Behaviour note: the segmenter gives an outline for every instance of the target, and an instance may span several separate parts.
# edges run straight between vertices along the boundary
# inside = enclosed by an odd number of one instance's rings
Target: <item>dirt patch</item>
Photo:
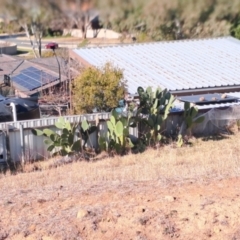
[[[129,182],[124,184],[114,183],[91,185],[71,184],[59,185],[58,183],[40,188],[12,189],[1,193],[0,207],[1,205],[0,239],[120,239],[197,239],[240,239],[239,217],[240,199],[240,178],[224,180],[217,180],[211,183],[206,182],[201,184],[195,183],[161,185],[158,181],[140,182]]]
[[[143,154],[105,159],[92,162],[79,162],[48,169],[47,162],[40,164],[35,172],[19,173],[13,176],[8,173],[0,176],[1,189],[0,208],[1,213],[0,224],[0,239],[35,239],[44,240],[71,239],[142,240],[177,239],[188,240],[221,239],[240,240],[240,208],[239,139],[239,135],[219,141],[196,141],[192,147],[177,149],[169,145],[159,150],[149,150]],[[27,172],[32,167],[28,165]]]

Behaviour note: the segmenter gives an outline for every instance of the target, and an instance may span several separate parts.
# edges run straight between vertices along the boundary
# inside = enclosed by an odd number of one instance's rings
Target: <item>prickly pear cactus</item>
[[[188,102],[185,102],[184,105],[184,111],[183,120],[184,118],[183,126],[185,126],[185,130],[182,126],[178,137],[177,145],[180,147],[184,144],[183,136],[189,135],[190,137],[191,135],[191,131],[194,124],[198,124],[203,122],[204,120],[204,116],[201,116],[197,117],[198,113],[198,110],[196,106],[190,106],[192,105]],[[184,138],[186,139],[190,138],[188,137],[189,138]],[[185,132],[186,130],[186,134]]]
[[[161,139],[162,138],[161,133],[161,126],[163,123],[167,118],[174,101],[175,100],[172,94],[165,89],[157,88],[154,92],[151,87],[147,87],[146,92],[142,87],[138,87],[138,92],[140,101],[139,112],[145,116],[146,117],[141,120],[149,127],[143,135],[145,142],[150,145],[156,145]]]
[[[108,133],[103,136],[99,136],[99,144],[101,149],[104,150],[111,151],[115,151],[119,154],[123,154],[127,152],[128,150],[134,146],[129,136],[129,129],[132,125],[133,127],[133,122],[131,118],[131,116],[125,117],[124,117],[119,114],[114,110],[113,110],[109,121],[107,121]]]
[[[32,129],[32,133],[37,136],[43,136],[45,137],[44,142],[48,146],[47,151],[51,152],[54,156],[58,154],[64,156],[72,154],[81,151],[86,143],[87,140],[89,135],[96,130],[96,126],[92,126],[85,120],[80,124],[76,124],[71,125],[69,121],[67,121],[62,117],[61,116],[55,124],[56,127],[61,130],[61,133],[59,134],[55,132],[50,129],[44,129],[43,131],[38,129]],[[75,141],[77,130],[78,132],[79,125],[80,125],[80,138],[76,140]]]
[[[190,106],[192,105],[188,102],[185,102],[184,105],[184,120],[186,123],[187,129],[191,129],[194,123],[195,124],[200,123],[204,121],[204,116],[201,116],[197,118],[198,110],[196,106]]]

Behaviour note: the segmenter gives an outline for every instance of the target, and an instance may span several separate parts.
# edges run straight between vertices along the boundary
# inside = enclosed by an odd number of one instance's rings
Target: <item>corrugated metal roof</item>
[[[128,89],[130,93],[135,94],[138,86],[146,87],[150,86],[154,87],[159,86],[174,91],[209,88],[214,87],[240,86],[240,66],[240,41],[230,37],[225,37],[221,38],[177,41],[122,45],[107,47],[84,48],[72,50],[89,63],[94,66],[100,67],[107,62],[111,62],[124,70],[124,74],[125,78],[128,82]]]
[[[0,69],[1,67],[0,76],[0,81],[3,81],[4,77],[4,74],[8,74],[10,73],[20,65],[23,60],[15,57],[3,54],[0,54]]]
[[[58,63],[56,57],[51,57],[47,58],[36,58],[28,60],[30,62],[37,64],[42,67],[55,72],[58,74],[59,72],[59,68]],[[67,63],[63,58],[59,57],[58,56],[58,60],[60,65],[61,74],[63,75],[67,75],[68,67]]]

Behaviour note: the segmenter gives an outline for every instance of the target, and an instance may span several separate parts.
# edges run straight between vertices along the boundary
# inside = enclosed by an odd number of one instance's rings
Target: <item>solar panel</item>
[[[28,72],[27,75],[32,78],[35,78],[39,76],[39,74],[31,72]]]
[[[33,72],[37,72],[35,73],[40,72],[42,71],[38,69],[33,67],[28,67],[30,68],[27,68],[21,71],[22,73]]]
[[[15,82],[21,86],[28,89],[28,88],[32,88],[33,87],[29,84],[25,82],[18,78],[15,77],[13,78],[14,82]]]
[[[50,83],[49,79],[45,77],[43,77],[42,80],[43,84],[45,84]]]
[[[23,75],[19,74],[19,75],[12,78],[13,81],[23,87],[29,89],[34,89],[38,87],[39,87],[39,83],[38,83],[34,81],[27,81]]]
[[[16,76],[12,78],[13,81],[19,85],[29,90],[32,90],[41,86],[42,85],[38,83],[40,82],[37,82],[33,80],[34,81],[30,81],[26,78],[28,77],[22,76]]]
[[[43,71],[33,67],[29,67],[29,68],[22,70],[21,73],[11,78],[13,82],[14,82],[23,87],[31,91],[45,85],[57,80],[60,77],[57,77]]]

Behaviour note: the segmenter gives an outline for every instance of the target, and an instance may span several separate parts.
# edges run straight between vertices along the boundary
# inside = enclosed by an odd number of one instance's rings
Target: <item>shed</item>
[[[204,130],[208,135],[227,126],[233,119],[240,119],[240,115],[236,109],[240,109],[240,83],[239,79],[240,73],[240,41],[230,36],[217,38],[154,42],[148,43],[122,44],[109,47],[98,47],[74,49],[71,53],[71,57],[76,59],[84,65],[89,66],[102,67],[106,62],[110,62],[119,68],[123,69],[124,75],[130,95],[135,95],[139,86],[146,88],[150,86],[154,88],[160,87],[163,89],[167,88],[173,95],[179,98],[185,96],[213,94],[217,93],[219,94],[226,93],[234,97],[234,101],[227,101],[223,102],[217,101],[206,102],[198,106],[199,112],[207,117],[203,127],[197,129],[198,133]],[[175,105],[172,110],[170,119],[167,124],[166,129],[173,131],[173,126],[177,132],[177,124],[182,122],[181,116],[184,109],[183,103],[180,99]],[[223,110],[220,114],[216,114],[217,110]],[[206,115],[207,112],[212,113],[212,116]],[[224,111],[227,109],[232,109],[232,111]],[[230,114],[227,118],[226,112]],[[215,112],[211,109],[217,109]]]
[[[227,92],[240,91],[240,80],[239,82],[240,70],[239,66],[240,60],[240,41],[232,37],[223,37],[219,38],[171,41],[165,42],[157,42],[133,44],[125,44],[108,47],[97,47],[74,49],[70,54],[84,64],[100,67],[108,61],[123,69],[125,78],[127,81],[129,94],[135,94],[139,85],[145,88],[149,86],[156,87],[166,88],[172,92],[175,96],[221,92]]]

